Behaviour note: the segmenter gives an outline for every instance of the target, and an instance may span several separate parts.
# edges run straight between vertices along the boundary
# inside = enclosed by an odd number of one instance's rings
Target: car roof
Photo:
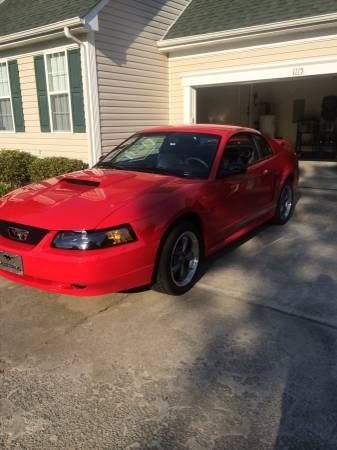
[[[227,134],[231,134],[237,132],[258,132],[250,128],[239,126],[231,125],[209,124],[191,124],[189,125],[172,125],[155,127],[144,129],[139,132],[144,133],[152,133],[185,132],[204,133]]]

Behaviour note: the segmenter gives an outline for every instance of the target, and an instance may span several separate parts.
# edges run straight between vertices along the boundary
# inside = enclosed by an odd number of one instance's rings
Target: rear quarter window
[[[262,135],[254,135],[254,139],[259,150],[261,157],[261,158],[265,158],[271,156],[273,153],[271,148],[269,144]]]

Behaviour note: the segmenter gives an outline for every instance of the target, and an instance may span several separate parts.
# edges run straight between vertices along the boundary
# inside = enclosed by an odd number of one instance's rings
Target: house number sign
[[[292,74],[294,77],[297,76],[303,76],[304,74],[304,68],[302,67],[294,67],[292,70]]]

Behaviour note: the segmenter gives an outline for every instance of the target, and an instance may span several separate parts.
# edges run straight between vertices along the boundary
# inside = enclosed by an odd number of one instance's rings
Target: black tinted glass
[[[139,171],[169,174],[185,177],[202,178],[207,178],[209,174],[220,140],[220,136],[200,133],[188,133],[179,132],[175,133],[167,133],[141,134],[133,137],[128,141],[124,142],[121,146],[111,153],[98,163],[97,167]]]
[[[269,145],[265,139],[261,136],[259,135],[255,135],[254,138],[260,151],[262,159],[263,158],[270,156],[272,153],[271,149]]]

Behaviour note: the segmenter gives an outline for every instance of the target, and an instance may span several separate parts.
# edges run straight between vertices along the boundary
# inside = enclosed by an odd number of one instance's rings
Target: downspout
[[[69,27],[67,26],[65,26],[64,29],[64,33],[67,39],[72,40],[76,43],[81,47],[82,47],[83,42],[70,33]]]
[[[84,85],[85,93],[87,101],[86,110],[86,117],[88,124],[89,135],[90,143],[89,162],[89,166],[92,167],[97,161],[97,157],[94,143],[92,134],[93,130],[92,116],[90,112],[92,109],[91,101],[91,97],[89,93],[89,87],[88,64],[88,60],[86,48],[84,42],[79,39],[70,33],[69,27],[65,26],[64,29],[64,33],[66,38],[76,43],[80,48],[83,59],[84,66],[82,72],[84,76]]]

